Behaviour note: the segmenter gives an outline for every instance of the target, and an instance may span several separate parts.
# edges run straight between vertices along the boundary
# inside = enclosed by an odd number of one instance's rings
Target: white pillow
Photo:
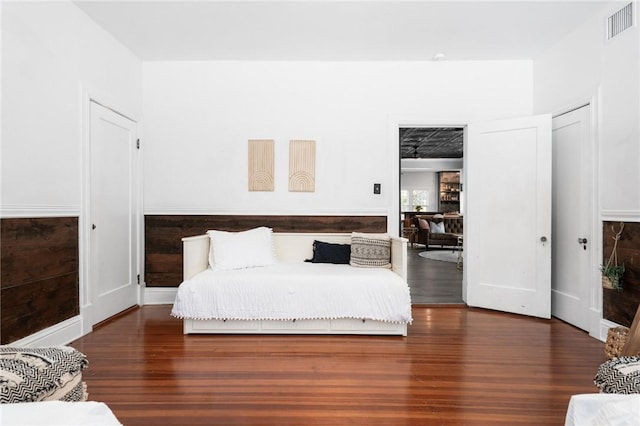
[[[240,232],[232,232],[213,230],[207,231],[210,241],[209,263],[211,268],[215,270],[227,270],[240,269],[271,265],[276,263],[275,251],[272,241],[272,228],[260,227]]]
[[[434,222],[430,222],[430,232],[434,234],[443,234],[445,233],[444,222],[440,222],[438,223]]]

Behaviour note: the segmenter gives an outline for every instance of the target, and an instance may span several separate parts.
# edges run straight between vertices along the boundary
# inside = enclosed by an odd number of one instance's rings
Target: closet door
[[[592,172],[592,162],[590,134],[590,105],[578,109],[553,118],[553,243],[552,288],[552,314],[560,319],[584,330],[589,330],[589,310],[590,304],[592,243],[593,235],[591,236],[593,207],[591,186]]]
[[[138,303],[138,285],[137,278],[138,264],[137,253],[138,237],[137,146],[137,124],[121,115],[94,102],[90,104],[90,178],[89,257],[89,296],[91,308],[91,324],[96,324]]]

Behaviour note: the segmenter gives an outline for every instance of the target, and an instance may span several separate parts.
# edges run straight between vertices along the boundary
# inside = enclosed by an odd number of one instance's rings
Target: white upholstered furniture
[[[44,402],[31,402],[8,404],[0,404],[0,425],[5,426],[122,426],[108,406],[101,402],[90,401],[80,402],[46,401]]]
[[[565,426],[601,426],[605,425],[626,426],[636,426],[640,424],[640,395],[636,394],[627,395],[619,394],[585,394],[573,395],[570,400],[565,421]]]
[[[255,320],[209,319],[194,319],[184,318],[184,333],[275,334],[349,334],[406,335],[408,321],[403,323],[362,319],[341,318],[337,319]],[[351,240],[351,233],[324,233],[320,234],[302,233],[273,233],[273,242],[278,262],[301,262],[312,257],[314,240],[335,243],[349,244]],[[183,279],[188,280],[209,267],[209,258],[210,238],[206,235],[183,238]],[[391,237],[391,270],[406,283],[407,265],[407,239],[403,238]],[[362,269],[364,273],[367,268],[357,268],[353,269]]]

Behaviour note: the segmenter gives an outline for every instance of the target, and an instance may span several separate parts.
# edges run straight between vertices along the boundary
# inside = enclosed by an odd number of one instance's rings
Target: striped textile
[[[87,367],[88,362],[84,354],[70,347],[63,346],[55,347],[28,348],[5,346],[0,346],[0,403],[32,402],[57,400],[62,401],[85,401],[87,397],[86,386],[82,379],[82,370]]]

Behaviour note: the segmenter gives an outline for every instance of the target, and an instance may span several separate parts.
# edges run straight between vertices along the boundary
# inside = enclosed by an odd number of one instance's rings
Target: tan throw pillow
[[[391,268],[391,240],[388,234],[352,233],[351,240],[351,251],[350,266],[361,267]]]

